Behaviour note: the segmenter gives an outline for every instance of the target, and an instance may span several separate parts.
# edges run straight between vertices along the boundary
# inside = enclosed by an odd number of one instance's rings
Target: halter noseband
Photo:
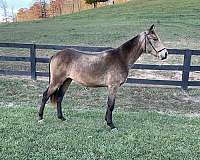
[[[145,54],[146,52],[146,47],[147,49],[146,45],[147,47],[146,43],[146,39],[147,39],[149,43],[155,52],[158,53],[166,49],[167,48],[164,48],[160,50],[157,51],[155,47],[153,45],[148,37],[148,35],[145,31]]]

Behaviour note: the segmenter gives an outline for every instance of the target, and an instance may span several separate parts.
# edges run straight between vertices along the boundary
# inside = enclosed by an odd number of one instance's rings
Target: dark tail
[[[52,55],[49,60],[49,85],[50,83],[50,74],[51,76],[50,71],[50,64],[53,57]]]
[[[59,90],[56,90],[50,97],[50,102],[52,106],[56,107],[58,94]]]

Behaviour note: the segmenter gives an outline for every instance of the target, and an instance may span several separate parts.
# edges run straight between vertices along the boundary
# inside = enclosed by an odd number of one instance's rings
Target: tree
[[[48,5],[47,0],[36,0],[35,2],[40,4],[41,9],[41,13],[40,17],[43,18],[47,18],[47,11],[48,13],[47,9]]]
[[[47,1],[45,0],[40,0],[41,8],[42,19],[43,18],[47,18]]]
[[[11,14],[12,22],[16,22],[16,16],[14,12],[14,7],[12,7],[11,10],[12,13]]]
[[[8,8],[6,0],[0,0],[0,8],[3,9],[3,15],[4,19],[3,19],[7,24],[8,20]]]
[[[97,7],[97,3],[100,2],[105,2],[109,0],[86,0],[84,1],[88,4],[91,4],[92,6],[92,3],[95,9]]]

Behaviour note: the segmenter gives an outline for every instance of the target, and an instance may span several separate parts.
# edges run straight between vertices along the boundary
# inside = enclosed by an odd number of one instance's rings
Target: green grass
[[[116,101],[116,105],[114,113],[114,121],[119,130],[113,132],[107,127],[104,121],[104,117],[106,106],[107,93],[105,88],[98,88],[98,89],[82,87],[73,83],[70,87],[64,99],[63,106],[64,115],[67,119],[64,123],[56,118],[56,114],[54,109],[48,105],[45,109],[44,123],[37,123],[37,107],[41,99],[41,95],[48,83],[44,81],[37,81],[1,78],[0,80],[0,159],[97,159],[159,159],[200,159],[200,141],[199,137],[200,131],[200,119],[194,116],[199,113],[199,104],[200,90],[194,89],[190,89],[188,93],[183,92],[178,89],[145,88],[137,87],[124,87],[120,88]]]
[[[35,119],[36,109],[27,107],[11,108],[1,108],[0,119],[1,119],[0,126],[1,135],[0,138],[0,158],[3,159],[103,159],[107,160],[112,159],[170,159],[200,159],[200,141],[199,137],[200,131],[200,122],[198,118],[193,119],[167,116],[162,116],[156,113],[147,113],[143,112],[135,113],[114,113],[115,121],[120,129],[116,132],[111,132],[105,125],[102,118],[104,113],[101,111],[81,111],[65,110],[65,114],[69,116],[66,122],[61,122],[54,118],[54,113],[48,109],[46,113],[46,121],[42,124],[38,124]]]
[[[193,48],[199,49],[199,45],[198,43],[200,36],[200,23],[199,19],[200,17],[199,0],[181,0],[177,1],[171,0],[132,0],[125,4],[109,6],[93,10],[82,11],[82,12],[49,19],[42,21],[27,22],[11,24],[0,24],[0,34],[1,32],[0,41],[3,42],[7,41],[10,42],[22,42],[29,43],[34,42],[39,43],[84,45],[88,45],[111,46],[115,47],[139,33],[149,28],[152,23],[155,23],[160,34],[167,47],[178,48]]]

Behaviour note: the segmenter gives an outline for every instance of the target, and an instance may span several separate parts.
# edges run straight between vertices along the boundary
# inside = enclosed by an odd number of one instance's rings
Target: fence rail
[[[200,56],[200,50],[193,50],[185,49],[187,50],[179,49],[168,49],[169,54],[179,55],[183,55],[184,56],[183,65],[162,65],[140,64],[136,64],[131,67],[131,69],[143,69],[154,70],[175,71],[182,71],[182,77],[181,81],[175,80],[160,80],[140,79],[128,78],[126,82],[127,83],[145,84],[158,85],[166,85],[181,86],[182,89],[187,90],[189,85],[190,86],[200,86],[200,81],[189,81],[189,76],[190,72],[199,71],[200,71],[200,66],[191,66],[191,61],[192,55],[195,55]],[[65,48],[72,48],[83,51],[98,52],[103,51],[109,49],[113,49],[110,47],[98,47],[76,46],[70,46],[52,45],[32,44],[10,43],[0,43],[0,47],[9,48],[26,48],[30,49],[30,56],[28,57],[24,57],[4,56],[0,56],[0,61],[17,61],[30,62],[30,68],[31,68],[30,72],[26,71],[20,71],[4,70],[0,69],[0,74],[7,75],[20,75],[31,76],[32,79],[36,80],[37,76],[41,76],[48,77],[50,73],[46,72],[37,72],[36,65],[38,62],[41,63],[49,63],[49,58],[40,58],[36,57],[36,50],[39,49],[46,49],[61,50]]]

